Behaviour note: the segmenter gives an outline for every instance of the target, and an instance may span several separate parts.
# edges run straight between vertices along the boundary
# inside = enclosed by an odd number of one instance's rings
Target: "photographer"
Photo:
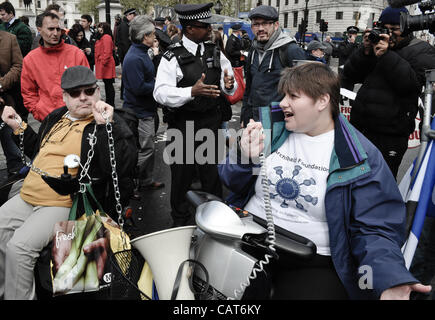
[[[394,176],[396,177],[403,157],[408,147],[408,138],[415,128],[415,120],[418,110],[418,98],[425,83],[425,75],[424,70],[435,68],[435,49],[427,43],[417,39],[411,34],[402,34],[400,27],[400,12],[408,13],[407,8],[395,8],[387,7],[381,14],[379,24],[372,30],[366,30],[363,39],[363,46],[350,57],[344,68],[344,75],[347,81],[355,83],[363,83],[353,104],[350,122],[368,138],[382,153]]]

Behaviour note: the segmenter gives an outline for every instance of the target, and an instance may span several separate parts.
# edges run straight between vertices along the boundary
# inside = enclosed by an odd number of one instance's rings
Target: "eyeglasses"
[[[67,93],[73,98],[77,98],[82,94],[80,93],[84,92],[86,96],[90,96],[94,95],[95,92],[98,87],[98,86],[89,88],[82,89],[78,89],[66,90]]]
[[[265,27],[269,26],[275,22],[272,21],[264,21],[266,22],[256,23],[251,24],[251,27],[254,28],[259,28],[260,26]]]

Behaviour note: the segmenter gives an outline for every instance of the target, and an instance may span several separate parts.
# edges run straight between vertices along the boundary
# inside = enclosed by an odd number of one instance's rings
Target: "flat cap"
[[[318,50],[316,49],[326,50],[326,46],[320,42],[315,40],[311,40],[307,46],[307,51]]]
[[[347,29],[347,33],[353,34],[351,33],[354,33],[355,34],[359,32],[359,28],[355,26],[349,26]]]
[[[212,2],[204,4],[178,4],[174,6],[174,9],[177,14],[180,21],[198,21],[203,23],[207,23],[211,24],[216,22],[212,15],[211,8],[214,6]]]
[[[231,26],[232,30],[235,30],[236,31],[241,29],[242,28],[242,24],[238,23],[235,24]]]
[[[124,15],[132,14],[132,13],[136,14],[136,9],[135,8],[131,8],[127,10],[124,12]]]
[[[273,7],[264,5],[261,5],[251,10],[248,16],[248,18],[252,20],[254,18],[262,18],[266,20],[278,21],[278,14],[277,10]]]
[[[96,84],[97,80],[93,72],[87,67],[79,65],[80,66],[74,66],[66,69],[62,75],[61,80],[61,89],[68,90],[79,87],[91,85]]]

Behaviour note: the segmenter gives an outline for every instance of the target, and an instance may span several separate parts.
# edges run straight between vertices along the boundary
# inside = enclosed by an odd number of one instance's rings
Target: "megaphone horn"
[[[189,255],[192,235],[197,226],[186,226],[184,227],[174,228],[156,232],[148,235],[141,236],[130,241],[131,245],[137,249],[148,263],[151,269],[158,293],[159,299],[163,300],[167,300],[171,299],[172,292],[179,267],[185,261],[189,259]],[[194,295],[190,289],[187,276],[188,264],[184,265],[176,299],[179,300],[194,300]]]

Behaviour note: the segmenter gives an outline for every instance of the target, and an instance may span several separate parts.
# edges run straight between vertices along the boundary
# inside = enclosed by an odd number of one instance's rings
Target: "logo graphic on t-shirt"
[[[291,178],[283,177],[284,172],[282,166],[278,166],[273,168],[277,176],[280,178],[274,184],[269,178],[269,185],[275,186],[276,194],[270,193],[271,199],[275,199],[278,195],[284,201],[279,205],[283,208],[288,208],[291,201],[295,201],[297,208],[307,213],[307,211],[302,203],[301,204],[302,200],[315,206],[318,202],[318,198],[312,196],[308,194],[304,195],[302,194],[303,190],[302,191],[303,186],[307,186],[316,185],[315,178],[305,179],[300,183],[300,179],[296,179],[300,172],[303,168],[299,165],[295,165]]]

